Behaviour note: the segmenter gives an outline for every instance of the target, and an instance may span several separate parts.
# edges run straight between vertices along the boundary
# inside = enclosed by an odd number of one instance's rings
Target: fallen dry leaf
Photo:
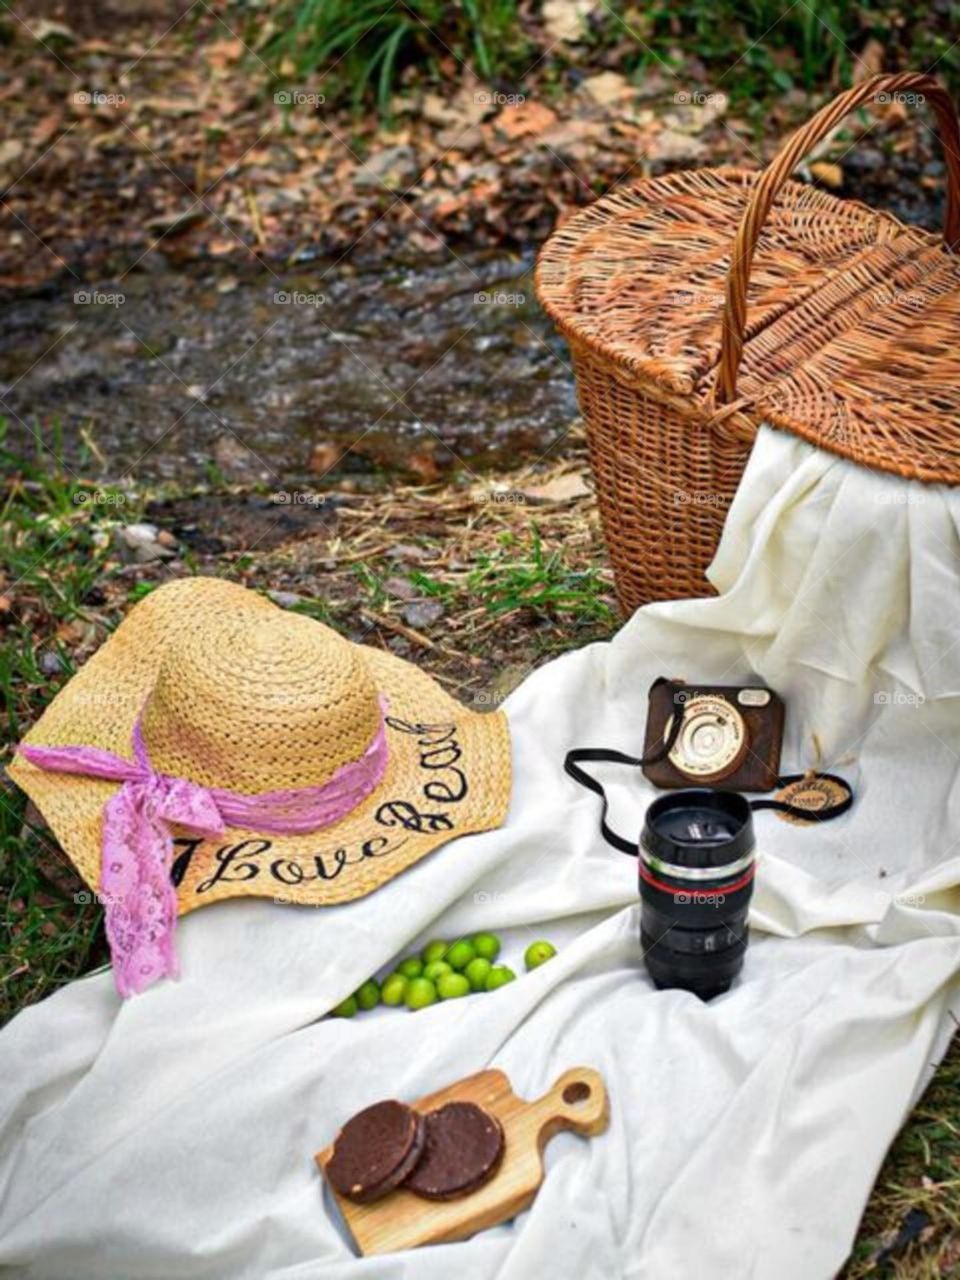
[[[510,139],[540,134],[555,124],[557,120],[556,114],[548,107],[538,102],[528,100],[523,102],[506,106],[497,117],[495,123],[498,130]]]
[[[664,162],[687,163],[704,158],[709,149],[701,140],[693,136],[670,129],[663,129],[653,140],[648,152],[648,159]]]
[[[810,173],[816,180],[831,189],[838,189],[843,186],[844,176],[842,167],[837,163],[821,161],[810,164]]]
[[[595,5],[594,0],[546,0],[541,11],[545,29],[551,40],[575,43],[583,38],[587,33],[588,27],[587,20]]]
[[[583,80],[580,86],[581,91],[587,95],[596,105],[605,106],[619,101],[632,92],[626,78],[617,72],[609,71],[604,71]]]
[[[562,503],[589,496],[591,492],[583,472],[569,472],[540,485],[525,487],[520,491],[527,500],[546,503]]]

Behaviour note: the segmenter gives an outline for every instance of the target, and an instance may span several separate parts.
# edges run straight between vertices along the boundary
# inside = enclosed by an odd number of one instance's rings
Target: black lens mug
[[[727,991],[742,967],[748,939],[747,917],[755,873],[755,844],[751,805],[738,793],[695,788],[674,791],[655,800],[647,810],[639,846],[639,883],[641,902],[641,943],[648,972],[658,988],[683,988],[706,1000]]]

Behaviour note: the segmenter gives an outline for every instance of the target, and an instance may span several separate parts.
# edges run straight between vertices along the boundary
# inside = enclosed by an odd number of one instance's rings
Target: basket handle
[[[753,258],[761,231],[778,192],[808,151],[826,136],[848,113],[882,93],[915,93],[929,100],[935,112],[948,170],[948,183],[944,237],[948,250],[960,249],[960,127],[957,111],[947,91],[930,75],[914,72],[874,75],[843,93],[822,108],[785,143],[758,180],[737,230],[726,280],[726,295],[722,321],[722,341],[717,396],[719,405],[735,400],[737,376],[743,351],[746,322],[746,298]]]

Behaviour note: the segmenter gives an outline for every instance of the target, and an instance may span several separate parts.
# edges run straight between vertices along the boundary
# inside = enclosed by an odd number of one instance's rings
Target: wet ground
[[[8,295],[0,315],[0,383],[9,413],[9,441],[33,448],[37,437],[85,475],[137,482],[218,478],[279,484],[304,476],[367,483],[390,471],[430,481],[457,467],[473,470],[509,467],[547,451],[576,416],[572,380],[562,346],[534,300],[531,257],[451,257],[444,263],[356,270],[348,264],[319,263],[290,272],[211,268],[181,273],[168,267],[134,271],[120,279],[53,284],[29,295]]]
[[[195,260],[180,267],[152,253],[118,277],[83,282],[66,269],[57,282],[0,297],[0,412],[8,414],[8,440],[15,450],[49,448],[80,475],[123,483],[220,481],[288,486],[375,488],[391,475],[430,483],[454,472],[504,471],[549,454],[578,414],[567,352],[534,299],[532,253],[448,251],[446,258],[401,265],[387,260],[302,262],[292,269]],[[866,143],[845,159],[847,181],[842,192],[934,230],[941,223],[944,167],[940,158],[900,157],[902,182],[892,191],[883,149]]]

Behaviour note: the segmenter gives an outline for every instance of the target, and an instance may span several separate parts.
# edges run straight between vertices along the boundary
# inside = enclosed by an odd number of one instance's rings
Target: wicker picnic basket
[[[929,75],[906,73],[873,77],[837,97],[794,134],[763,173],[731,168],[675,173],[617,189],[563,223],[542,249],[537,270],[538,296],[570,345],[607,546],[613,564],[619,603],[626,614],[649,600],[711,594],[705,575],[759,424],[782,428],[861,465],[927,482],[960,483],[960,253],[960,133],[956,111],[946,91]],[[802,158],[859,105],[897,100],[934,107],[948,175],[943,236],[905,226],[892,216],[788,180]]]

